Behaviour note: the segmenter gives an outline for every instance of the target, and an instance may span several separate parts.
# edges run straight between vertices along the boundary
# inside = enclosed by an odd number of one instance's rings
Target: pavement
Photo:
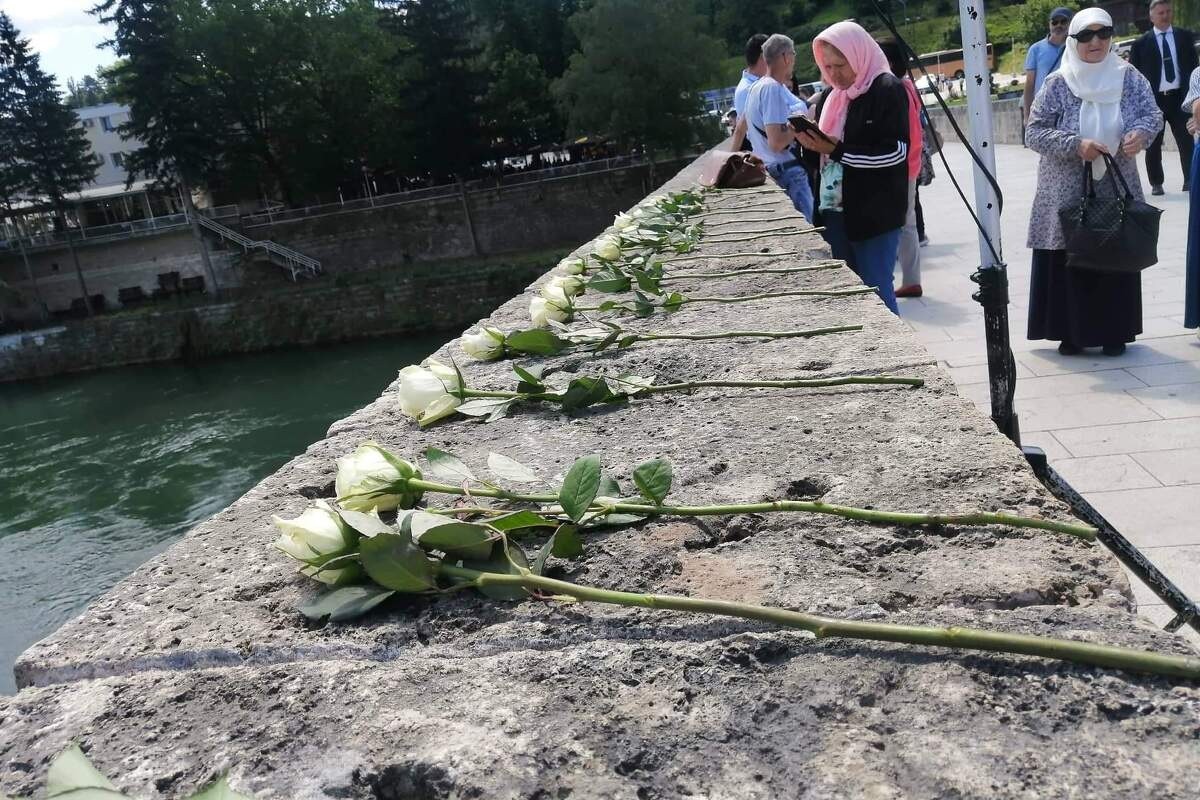
[[[1059,356],[1054,342],[1026,339],[1031,253],[1024,243],[1036,183],[1037,154],[1018,145],[996,146],[997,174],[1003,192],[1002,243],[1010,280],[1010,332],[1017,368],[1016,406],[1024,444],[1044,448],[1053,467],[1192,599],[1200,601],[1200,392],[1200,338],[1183,327],[1188,200],[1173,153],[1164,159],[1168,172],[1166,196],[1146,198],[1163,210],[1158,264],[1142,273],[1143,333],[1120,357],[1107,357],[1094,350],[1078,356]],[[923,298],[900,300],[901,316],[949,371],[962,393],[990,414],[981,307],[970,298],[976,287],[968,278],[979,262],[977,230],[940,162],[935,161],[936,180],[920,191],[930,245],[921,249]],[[1174,615],[1146,586],[1130,575],[1140,613],[1162,626]],[[964,146],[946,143],[946,158],[969,199],[974,199],[969,157]],[[1200,634],[1185,628],[1187,638],[1200,644]],[[1142,165],[1143,189],[1149,189]]]

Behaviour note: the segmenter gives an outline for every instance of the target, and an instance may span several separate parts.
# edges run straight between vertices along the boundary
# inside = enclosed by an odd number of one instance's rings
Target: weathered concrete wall
[[[613,215],[640,199],[662,179],[655,175],[671,175],[687,162],[670,162],[656,166],[644,165],[469,193],[467,199],[471,220],[480,251],[486,254],[517,252],[577,243],[590,238],[611,222]],[[365,210],[246,227],[246,234],[254,238],[273,240],[321,260],[324,269],[334,272],[387,268],[417,261],[470,257],[475,253],[461,197],[448,197]]]
[[[1023,144],[1023,130],[1020,97],[1001,100],[995,100],[992,105],[994,142],[998,144]],[[947,142],[958,142],[957,136],[948,120],[946,113],[938,106],[926,106],[930,121]],[[951,106],[951,113],[963,132],[969,136],[969,120],[966,105]],[[1169,133],[1164,139],[1164,150],[1177,151],[1173,138]]]
[[[210,283],[190,231],[177,230],[159,235],[99,244],[82,241],[77,245],[80,266],[90,295],[104,295],[106,308],[119,308],[119,289],[140,286],[146,295],[151,295],[159,286],[158,275],[178,271],[180,278],[203,277],[206,286]],[[32,299],[38,292],[51,312],[68,310],[73,300],[82,296],[72,257],[66,248],[29,252],[29,265],[35,280],[29,280],[25,264],[19,254],[6,252],[0,258],[0,278]],[[210,243],[212,262],[222,288],[241,286],[241,271],[235,268],[229,251],[217,249]]]
[[[546,267],[497,263],[457,266],[418,264],[373,276],[374,280],[341,287],[331,280],[319,285],[291,285],[224,303],[173,308],[159,303],[140,312],[101,316],[52,328],[0,337],[0,382],[20,380],[139,363],[260,351],[279,347],[334,342],[414,331],[457,330],[499,305]]]
[[[573,418],[531,407],[489,426],[456,419],[421,431],[400,416],[392,392],[332,427],[329,435],[93,604],[84,614],[22,655],[16,670],[21,693],[0,703],[0,791],[32,791],[53,754],[74,739],[121,788],[149,797],[180,797],[211,775],[229,768],[234,787],[267,798],[871,798],[1194,797],[1200,686],[1027,658],[806,637],[752,623],[634,609],[530,601],[503,605],[466,594],[396,601],[359,624],[313,627],[293,610],[315,590],[272,550],[271,513],[290,516],[333,489],[334,459],[370,438],[410,456],[435,445],[480,466],[492,450],[534,465],[548,478],[591,451],[624,483],[636,463],[658,455],[674,461],[678,502],[749,501],[790,496],[900,510],[1002,509],[1064,519],[1069,512],[1041,488],[1014,447],[965,400],[905,327],[872,297],[686,306],[672,317],[629,323],[642,330],[785,329],[861,321],[862,332],[769,342],[656,343],[591,358],[569,355],[541,361],[554,370],[655,374],[660,380],[895,372],[927,379],[922,389],[708,390],[598,409]],[[592,535],[584,559],[559,564],[560,575],[599,586],[720,598],[883,621],[977,626],[1190,653],[1182,639],[1150,628],[1133,614],[1127,583],[1110,555],[1070,538],[1005,528],[914,530],[800,515],[744,516],[693,521],[663,520]],[[825,252],[812,236],[702,247],[709,267],[794,264]],[[844,270],[679,283],[686,294],[741,294],[770,289],[847,286],[855,277]],[[472,386],[510,387],[507,364],[466,365]],[[525,325],[527,297],[517,297],[490,317],[501,326]],[[785,197],[775,191],[765,217],[792,213]],[[439,353],[466,362],[455,344]]]

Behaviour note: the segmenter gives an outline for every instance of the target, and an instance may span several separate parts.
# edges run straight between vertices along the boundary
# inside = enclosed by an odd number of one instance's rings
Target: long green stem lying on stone
[[[673,272],[662,279],[662,283],[669,283],[677,281],[696,279],[714,279],[740,277],[745,275],[768,274],[789,274],[840,269],[846,266],[845,261],[835,261],[826,263],[821,263],[796,267],[768,268],[758,268],[717,272]]]
[[[735,215],[743,213],[748,210],[764,208],[778,208],[781,204],[777,201],[772,200],[767,202],[749,203],[732,208],[719,208],[712,210],[702,211],[692,215],[688,218],[695,218],[704,219],[715,216],[731,215]]]
[[[777,292],[768,292],[743,296],[723,296],[685,297],[680,301],[680,305],[697,302],[730,303],[746,302],[784,297],[844,297],[874,293],[875,289],[868,287],[852,287],[843,289],[829,290],[793,290]],[[599,312],[615,310],[611,307],[593,306],[574,306],[563,309],[573,312]]]
[[[755,240],[766,238],[773,238],[786,235],[803,235],[820,232],[825,229],[820,227],[797,228],[793,226],[786,226],[779,228],[754,232],[751,236],[731,238],[716,238],[716,235],[703,237],[703,244],[709,244],[713,243],[722,244]],[[719,234],[723,237],[726,234]]]
[[[724,254],[700,255],[687,255],[667,257],[657,257],[664,264],[670,264],[685,261],[739,258],[771,258],[798,255],[805,255],[805,251],[794,251],[767,252],[748,252]]]
[[[631,332],[629,335],[643,341],[674,340],[694,341],[742,338],[762,338],[766,339],[805,338],[845,332],[859,331],[863,330],[863,325],[848,325],[814,329],[787,331],[758,331],[750,330],[713,333],[683,334],[641,333]]]
[[[567,596],[579,601],[749,619],[810,632],[817,638],[844,638],[1027,655],[1088,665],[1180,678],[1200,679],[1200,658],[1162,654],[1121,647],[1054,638],[959,627],[945,628],[848,620],[736,602],[602,589],[536,575],[522,568],[519,574],[484,572],[438,562],[437,571],[447,578],[468,582],[477,588],[494,587],[520,588],[538,596]]]
[[[773,216],[757,218],[738,218],[709,223],[705,225],[724,225],[745,224],[775,222],[790,221],[803,223],[807,224],[807,220],[801,215],[790,215],[782,214]]]
[[[617,502],[596,503],[592,510],[603,513],[632,514],[642,516],[683,516],[694,517],[762,513],[792,512],[822,514],[860,521],[908,526],[973,526],[1002,525],[1067,534],[1086,541],[1094,541],[1097,531],[1091,526],[1021,516],[1000,512],[977,512],[954,514],[885,511],[829,504],[818,501],[779,500],[766,502],[686,506]],[[551,494],[525,494],[487,487],[467,488],[410,477],[407,481],[408,487],[434,493],[464,496],[475,496],[544,504],[557,504],[558,496]]]

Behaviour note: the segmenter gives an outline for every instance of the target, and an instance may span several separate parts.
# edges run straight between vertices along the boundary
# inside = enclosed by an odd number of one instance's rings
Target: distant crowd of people
[[[1060,212],[1081,202],[1085,169],[1090,170],[1097,198],[1120,192],[1144,200],[1136,157],[1143,150],[1152,196],[1167,192],[1161,149],[1168,129],[1178,146],[1183,191],[1191,193],[1184,325],[1200,328],[1200,137],[1200,71],[1193,33],[1173,26],[1172,0],[1149,0],[1150,29],[1132,44],[1127,61],[1115,53],[1113,18],[1103,9],[1055,8],[1048,17],[1048,36],[1028,49],[1023,114],[1025,144],[1041,156],[1027,242],[1033,252],[1028,325],[1028,338],[1056,341],[1065,356],[1096,346],[1108,355],[1120,355],[1142,330],[1141,279],[1138,271],[1087,269],[1068,265],[1067,243]],[[907,59],[893,40],[877,41],[858,24],[847,20],[827,27],[810,42],[825,89],[801,98],[794,80],[795,43],[784,34],[754,35],[746,44],[744,72],[735,92],[732,149],[752,149],[806,220],[819,226],[835,257],[843,259],[898,314],[897,297],[922,296],[920,246],[926,243],[918,188],[932,180],[931,150],[940,147],[907,69]],[[1113,180],[1102,180],[1108,163],[1117,170]],[[895,287],[897,264],[902,278]]]

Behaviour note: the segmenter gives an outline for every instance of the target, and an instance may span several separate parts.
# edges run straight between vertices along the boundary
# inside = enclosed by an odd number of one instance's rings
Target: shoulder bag
[[[1161,210],[1134,197],[1111,155],[1103,154],[1113,192],[1112,196],[1097,196],[1090,163],[1083,164],[1083,193],[1079,203],[1062,208],[1058,211],[1065,237],[1068,267],[1097,271],[1130,273],[1142,270],[1157,263],[1157,247]]]

